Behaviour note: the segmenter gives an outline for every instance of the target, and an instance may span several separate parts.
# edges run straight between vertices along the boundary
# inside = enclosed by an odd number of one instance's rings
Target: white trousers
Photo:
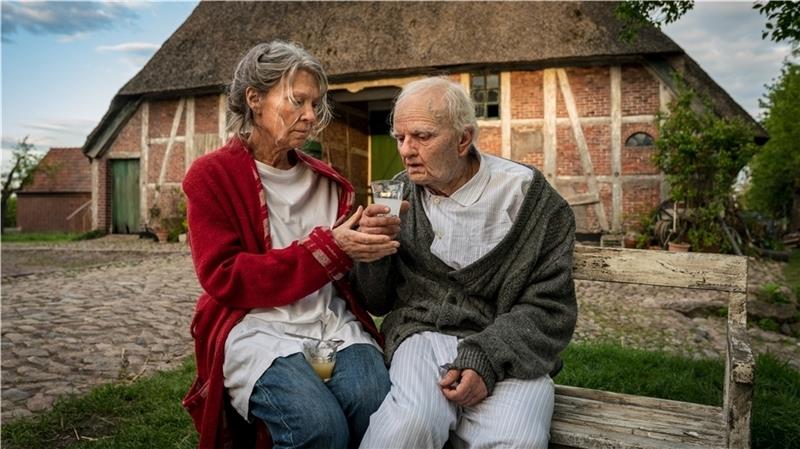
[[[554,399],[554,384],[548,375],[532,380],[507,379],[497,383],[493,393],[477,405],[470,407],[461,407],[447,400],[443,395],[438,384],[440,379],[439,366],[455,359],[457,352],[457,337],[431,332],[424,332],[407,338],[395,352],[390,369],[391,390],[378,410],[371,416],[369,428],[360,445],[360,449],[441,449],[449,438],[455,449],[467,448],[474,449],[482,448],[547,449]]]

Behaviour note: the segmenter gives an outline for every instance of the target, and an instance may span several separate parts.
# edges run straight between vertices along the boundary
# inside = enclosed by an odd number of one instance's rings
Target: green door
[[[371,135],[371,173],[372,177],[371,181],[375,180],[390,179],[396,174],[405,169],[401,159],[397,150],[396,140],[388,135]]]
[[[139,160],[135,159],[111,160],[112,176],[112,233],[138,233],[140,220],[139,209],[140,205],[139,182]]]

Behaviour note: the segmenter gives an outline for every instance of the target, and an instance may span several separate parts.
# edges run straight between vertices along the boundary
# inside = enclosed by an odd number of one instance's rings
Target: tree
[[[694,0],[658,1],[629,0],[621,2],[616,9],[616,15],[625,23],[620,37],[629,42],[634,40],[643,27],[651,25],[658,27],[675,22],[687,12],[694,7]],[[762,39],[768,37],[775,42],[786,41],[793,43],[796,49],[800,43],[800,2],[790,1],[767,1],[765,2],[755,2],[753,8],[766,17],[765,29],[762,33]]]
[[[757,148],[754,142],[755,130],[739,118],[721,118],[714,113],[707,99],[695,100],[695,95],[679,77],[676,81],[677,97],[669,108],[669,114],[658,117],[659,137],[655,140],[656,151],[654,162],[666,175],[670,185],[670,197],[684,205],[686,212],[683,225],[684,237],[696,251],[724,249],[726,244],[721,219],[732,206],[734,182],[739,172],[755,154]]]
[[[0,212],[3,218],[4,225],[9,212],[9,201],[11,197],[29,182],[42,156],[34,153],[35,146],[27,141],[27,136],[18,142],[12,156],[13,163],[10,170],[2,174],[2,191],[0,199]]]
[[[750,186],[745,197],[748,208],[756,210],[776,219],[788,219],[790,223],[789,230],[800,230],[800,65],[786,61],[777,82],[767,87],[768,91],[759,105],[767,111],[762,123],[771,137],[751,163],[752,172]]]

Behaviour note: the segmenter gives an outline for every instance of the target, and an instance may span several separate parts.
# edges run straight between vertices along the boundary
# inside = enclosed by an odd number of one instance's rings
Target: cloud
[[[159,49],[161,45],[143,42],[129,42],[115,45],[105,45],[95,48],[99,52],[111,52],[124,53],[142,56],[149,56]]]
[[[758,99],[762,97],[765,91],[764,85],[772,82],[779,74],[783,62],[791,53],[791,46],[761,39],[761,34],[766,22],[765,18],[752,8],[752,4],[748,2],[697,2],[692,10],[676,22],[662,29],[674,40],[722,87],[745,109],[755,118],[760,114]]]
[[[86,119],[51,119],[33,123],[29,122],[20,124],[20,128],[32,131],[30,140],[37,139],[36,143],[46,144],[50,143],[54,143],[65,140],[54,139],[53,136],[70,136],[69,140],[74,142],[78,136],[81,143],[97,123],[97,121]]]
[[[121,23],[131,24],[139,17],[135,4],[115,2],[80,1],[76,2],[38,1],[4,1],[2,9],[2,37],[4,42],[11,42],[10,36],[24,30],[32,34],[51,34],[72,37],[78,37],[83,33],[117,27]]]

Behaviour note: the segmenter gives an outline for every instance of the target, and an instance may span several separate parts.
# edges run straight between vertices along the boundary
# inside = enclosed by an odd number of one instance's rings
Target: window
[[[653,138],[649,134],[642,132],[638,132],[631,135],[626,141],[625,146],[628,147],[649,147],[654,145]]]
[[[499,106],[500,92],[500,77],[498,73],[475,73],[471,75],[471,83],[470,92],[475,105],[476,118],[500,118]]]

